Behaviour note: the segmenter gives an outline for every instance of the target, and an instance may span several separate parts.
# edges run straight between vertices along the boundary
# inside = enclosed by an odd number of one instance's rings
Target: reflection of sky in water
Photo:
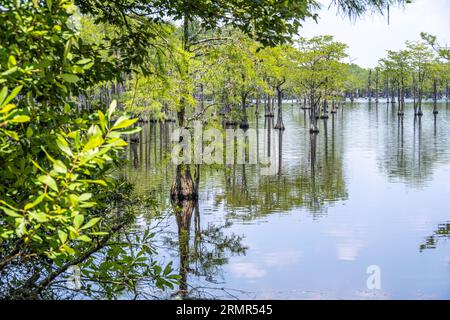
[[[395,113],[382,104],[378,108],[365,104],[339,112],[332,127],[332,119],[328,120],[328,133],[326,144],[323,129],[317,137],[316,187],[311,185],[308,125],[304,123],[303,111],[287,106],[284,115],[286,130],[283,136],[282,177],[258,178],[256,168],[246,168],[246,179],[243,183],[243,168],[236,168],[236,173],[227,180],[222,170],[209,170],[202,173],[200,208],[202,229],[211,224],[219,225],[231,220],[233,224],[222,231],[226,234],[244,235],[243,244],[249,247],[245,255],[229,256],[218,277],[222,286],[246,291],[240,297],[263,298],[354,298],[358,299],[385,298],[450,298],[450,256],[447,242],[441,237],[437,239],[436,249],[419,250],[426,238],[434,234],[440,224],[450,221],[450,120],[450,110],[441,104],[435,131],[432,113],[427,110],[420,123],[415,125],[409,108],[403,123],[403,137]],[[366,268],[371,265],[378,265],[381,269],[381,290],[368,290]],[[142,181],[149,186],[160,178],[167,189],[171,174],[170,172],[161,178],[150,177]],[[205,283],[203,279],[189,275],[190,284]],[[129,174],[142,179],[141,169],[130,169]],[[260,118],[259,126],[264,126],[264,118]]]

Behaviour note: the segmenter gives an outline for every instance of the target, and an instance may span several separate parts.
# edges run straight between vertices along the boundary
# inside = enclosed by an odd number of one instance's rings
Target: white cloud
[[[243,263],[235,263],[230,265],[230,270],[234,277],[239,278],[246,278],[251,279],[260,278],[264,277],[267,273],[265,269],[263,269],[252,263],[245,263],[241,262]]]
[[[347,18],[337,15],[335,9],[327,10],[329,1],[321,1],[325,4],[319,13],[320,19],[318,24],[308,20],[300,31],[301,35],[308,37],[326,34],[334,35],[337,40],[347,43],[349,47],[348,52],[355,63],[365,67],[374,67],[377,63],[378,59],[384,56],[386,50],[397,50],[403,48],[405,40],[420,40],[420,32],[427,32],[437,36],[440,42],[450,44],[450,6],[450,0],[417,0],[413,3],[406,5],[404,9],[400,8],[391,8],[389,26],[386,17],[375,15],[366,16],[353,22]]]
[[[337,225],[327,232],[334,240],[336,248],[336,253],[337,259],[341,260],[350,261],[354,261],[357,257],[360,251],[364,246],[364,242],[361,238],[361,232],[349,228],[344,225]]]
[[[294,251],[282,251],[280,252],[275,252],[269,253],[264,256],[264,264],[269,267],[283,267],[292,265],[296,263],[300,260],[301,256],[300,252]]]

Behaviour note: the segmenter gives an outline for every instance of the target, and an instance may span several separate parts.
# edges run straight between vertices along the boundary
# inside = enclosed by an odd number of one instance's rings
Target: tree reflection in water
[[[201,216],[197,201],[187,200],[173,203],[173,210],[175,215],[178,232],[176,241],[171,237],[165,238],[165,243],[171,248],[177,248],[179,257],[179,268],[180,282],[178,291],[172,295],[183,299],[190,298],[201,298],[207,293],[202,286],[193,286],[189,285],[189,274],[199,278],[203,278],[210,284],[215,285],[220,283],[218,279],[221,277],[221,267],[227,263],[230,256],[241,255],[245,255],[247,249],[242,243],[243,237],[234,234],[226,235],[224,229],[230,227],[232,223],[228,222],[220,226],[208,224],[206,228],[202,229],[200,224]],[[209,291],[213,289],[219,289],[227,293],[226,288],[219,288],[207,287]],[[193,219],[194,224],[193,228],[194,234],[191,234],[191,224]]]

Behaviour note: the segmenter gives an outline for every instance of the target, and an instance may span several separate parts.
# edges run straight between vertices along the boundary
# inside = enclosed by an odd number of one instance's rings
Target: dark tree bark
[[[433,114],[438,114],[437,105],[437,80],[435,77],[433,80],[433,110]]]
[[[265,117],[273,117],[272,107],[271,105],[273,102],[272,97],[271,99],[270,95],[267,95],[267,106],[266,110]]]
[[[249,128],[247,116],[247,106],[246,102],[248,93],[242,93],[241,95],[241,99],[243,116],[242,123],[241,121],[240,128],[241,128],[245,130]]]
[[[278,107],[277,122],[274,128],[275,129],[281,130],[285,130],[282,117],[282,91],[279,87],[276,88],[277,93]]]
[[[327,119],[329,118],[328,111],[328,103],[326,99],[323,101],[322,108],[322,113],[320,117],[322,119]]]

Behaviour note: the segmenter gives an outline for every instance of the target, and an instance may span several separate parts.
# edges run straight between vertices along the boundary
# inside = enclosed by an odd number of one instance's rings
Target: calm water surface
[[[157,226],[159,232],[156,241],[161,261],[174,261],[174,267],[181,272],[183,283],[181,287],[192,298],[325,299],[399,299],[450,298],[450,247],[448,241],[450,226],[450,108],[444,104],[439,104],[439,113],[435,119],[428,106],[422,119],[414,119],[412,107],[408,107],[403,122],[399,121],[394,107],[384,104],[367,104],[345,105],[325,122],[320,119],[320,132],[315,139],[311,137],[306,112],[297,106],[285,105],[283,117],[286,129],[281,138],[281,161],[277,162],[277,175],[261,176],[257,167],[253,165],[202,167],[199,204],[184,209],[184,219],[178,219],[170,204],[169,195],[174,169],[166,155],[170,148],[171,125],[149,124],[144,126],[139,144],[129,148],[130,165],[124,172],[137,186],[140,192],[152,194],[158,199],[163,218],[155,222],[144,214],[138,218],[138,226]],[[367,267],[377,265],[381,271],[381,290],[367,289]],[[251,111],[251,128],[267,128],[271,125],[262,115],[257,118]],[[267,151],[267,137],[258,137],[260,153]],[[161,293],[163,297],[172,298],[177,290]]]

